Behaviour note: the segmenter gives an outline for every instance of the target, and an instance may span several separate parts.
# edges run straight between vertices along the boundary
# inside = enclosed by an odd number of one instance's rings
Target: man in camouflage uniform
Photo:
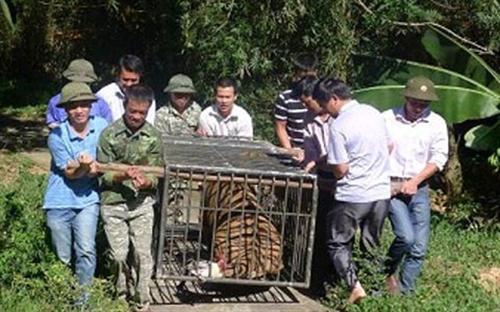
[[[168,85],[163,91],[169,94],[170,101],[167,105],[159,109],[156,114],[155,125],[162,135],[173,135],[192,136],[197,129],[199,117],[201,112],[201,107],[192,99],[196,91],[190,77],[182,74],[178,74],[170,78]],[[184,200],[184,195],[189,187],[187,182],[171,180],[169,189],[172,191],[169,202],[175,202],[178,204]],[[167,224],[173,224],[183,220],[183,212],[179,209],[174,211],[170,209],[167,212]]]
[[[151,251],[153,220],[154,212],[153,207],[157,184],[156,177],[144,173],[134,165],[162,166],[164,164],[162,142],[160,135],[156,129],[145,120],[149,108],[153,100],[153,91],[148,86],[138,84],[128,88],[124,104],[125,112],[123,116],[103,131],[99,141],[97,158],[100,163],[114,162],[131,165],[125,172],[108,172],[101,176],[101,211],[105,232],[109,242],[111,254],[117,279],[116,287],[120,297],[125,298],[130,295],[135,311],[149,311],[149,284],[152,272],[153,263]],[[127,263],[129,244],[133,244],[132,253],[133,264]],[[127,292],[127,286],[131,282],[134,287]],[[133,270],[137,274],[130,274]]]
[[[170,101],[168,105],[161,108],[156,112],[155,126],[162,134],[169,135],[193,135],[197,127],[199,116],[201,112],[201,107],[192,99],[196,91],[192,81],[187,75],[179,74],[172,77],[169,81],[168,86],[163,90],[169,94]]]

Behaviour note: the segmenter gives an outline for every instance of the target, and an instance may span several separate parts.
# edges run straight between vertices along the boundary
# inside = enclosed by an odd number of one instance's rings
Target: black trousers
[[[344,280],[351,290],[358,280],[356,272],[356,268],[352,260],[352,250],[356,231],[359,226],[361,233],[360,246],[362,252],[370,253],[373,248],[379,245],[383,224],[388,212],[390,199],[364,203],[354,203],[335,201],[327,216],[328,231],[327,246],[328,255],[333,265],[338,276]]]
[[[333,267],[330,262],[326,248],[327,234],[327,214],[331,209],[334,199],[334,195],[332,191],[327,191],[319,189],[318,198],[315,233],[313,257],[312,262],[311,289],[313,292],[320,293],[324,292],[323,284],[328,281],[333,272]]]

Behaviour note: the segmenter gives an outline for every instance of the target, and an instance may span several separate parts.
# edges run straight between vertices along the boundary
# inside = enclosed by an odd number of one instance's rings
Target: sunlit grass
[[[500,231],[482,231],[463,230],[449,223],[446,219],[434,217],[432,221],[432,231],[427,258],[424,263],[423,273],[419,279],[417,292],[411,296],[388,296],[383,288],[379,296],[368,298],[359,305],[345,306],[346,291],[341,288],[334,289],[325,303],[333,311],[337,310],[356,311],[494,311],[500,311],[500,276],[490,276],[489,280],[481,284],[480,273],[485,272],[483,276],[489,272],[499,272],[491,268],[500,268]],[[392,237],[389,226],[385,227],[383,242],[384,250],[388,246]],[[368,289],[380,288],[381,282],[373,279],[364,284]],[[379,274],[376,278],[383,279],[383,275]]]

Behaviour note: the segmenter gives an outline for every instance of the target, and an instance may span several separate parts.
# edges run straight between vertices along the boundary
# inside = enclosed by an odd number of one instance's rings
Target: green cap
[[[171,77],[167,86],[164,90],[164,92],[177,93],[196,93],[193,83],[190,77],[187,76],[182,74],[178,74]]]
[[[69,80],[79,82],[91,83],[97,80],[98,78],[94,71],[93,65],[88,61],[84,59],[74,59],[69,65],[67,69],[63,72],[63,76]]]
[[[86,83],[80,82],[68,82],[62,89],[61,94],[61,98],[56,107],[63,107],[67,104],[78,101],[93,101],[97,100],[96,96],[92,92],[90,88]]]
[[[440,100],[435,91],[434,83],[429,79],[425,77],[421,76],[417,76],[408,80],[403,94],[406,97],[424,101],[435,101]]]

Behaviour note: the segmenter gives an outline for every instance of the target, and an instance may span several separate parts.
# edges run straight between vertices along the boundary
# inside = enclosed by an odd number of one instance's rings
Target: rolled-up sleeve
[[[434,129],[436,130],[431,146],[430,151],[430,156],[429,163],[432,163],[436,165],[440,171],[442,171],[448,159],[449,149],[448,133],[447,126],[444,120],[440,119],[436,124]]]

